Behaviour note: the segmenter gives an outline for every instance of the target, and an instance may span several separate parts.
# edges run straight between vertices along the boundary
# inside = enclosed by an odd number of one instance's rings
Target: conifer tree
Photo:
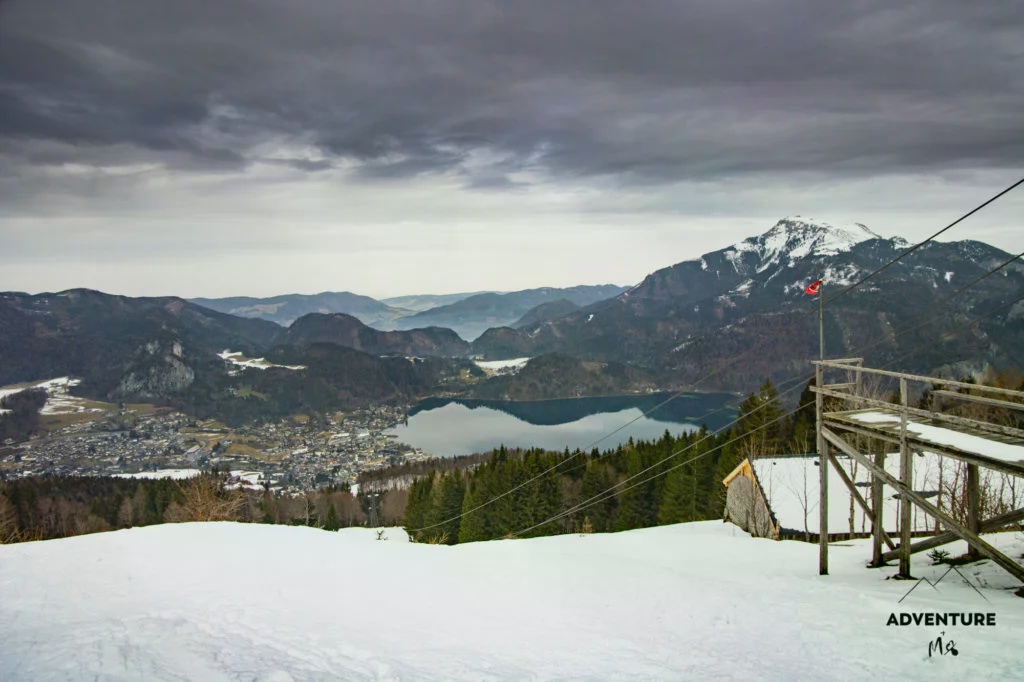
[[[776,390],[770,379],[766,379],[757,393],[750,393],[740,405],[737,423],[734,429],[736,436],[742,437],[742,445],[747,457],[778,455],[782,448],[785,428],[781,418],[785,413],[782,407]]]
[[[650,478],[654,472],[640,473],[647,468],[641,449],[635,446],[627,455],[627,476],[630,480],[619,488],[619,502],[613,526],[616,531],[626,530],[654,525],[655,516],[654,483]]]
[[[416,531],[427,525],[426,521],[430,512],[431,497],[435,473],[431,471],[426,476],[415,479],[410,487],[405,516],[405,528],[413,534],[414,539],[419,539]]]
[[[459,539],[460,515],[462,510],[465,491],[465,485],[460,471],[454,470],[444,474],[432,492],[430,502],[430,511],[427,517],[428,525],[436,526],[427,531],[428,538],[441,540],[446,544],[456,544]]]
[[[490,500],[490,480],[491,476],[489,463],[485,463],[476,470],[467,483],[467,487],[463,502],[462,516],[458,538],[458,542],[471,542],[492,539],[490,512],[492,505],[487,504]]]
[[[588,465],[583,476],[581,492],[581,500],[586,501],[607,491],[614,483],[608,465],[603,462],[591,460]],[[616,504],[616,498],[610,495],[590,501],[586,512],[596,532],[605,532],[611,530]]]
[[[323,529],[329,531],[337,531],[340,527],[340,522],[337,510],[333,502],[330,502],[328,510],[324,522]]]

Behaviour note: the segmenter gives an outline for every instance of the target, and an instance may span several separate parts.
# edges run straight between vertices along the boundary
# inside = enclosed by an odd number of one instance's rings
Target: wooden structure
[[[967,542],[971,555],[988,557],[1024,584],[1024,567],[985,541],[980,534],[1024,519],[1024,507],[986,520],[980,516],[979,467],[1024,478],[1024,430],[982,418],[953,415],[941,411],[941,405],[955,400],[1004,411],[1024,411],[1024,392],[864,367],[861,358],[816,361],[816,405],[820,508],[819,573],[828,574],[828,467],[833,467],[871,521],[873,545],[871,566],[878,567],[895,558],[899,561],[898,577],[911,578],[910,555],[960,538]],[[913,489],[914,452],[934,452],[966,464],[966,520],[958,520]],[[895,548],[883,530],[883,484],[891,486],[899,494],[900,534]],[[870,505],[836,461],[835,451],[859,462],[871,473]],[[946,531],[932,538],[912,544],[911,510],[913,504],[942,524]],[[898,403],[869,396],[864,385],[868,379],[898,385]],[[911,386],[916,383],[918,393],[930,389],[933,400],[929,410],[910,406]],[[885,470],[886,451],[897,449],[900,460],[898,477]],[[874,453],[867,453],[853,441],[866,439],[880,444]],[[889,544],[890,551],[883,551],[883,544]]]
[[[745,459],[721,481],[726,489],[726,502],[722,518],[756,537],[778,540],[800,540],[817,544],[819,540],[819,469],[818,454],[755,455]],[[868,471],[843,453],[834,453],[834,459],[839,468],[829,471],[828,540],[832,542],[872,536],[871,521],[844,483],[851,479],[855,489],[862,492],[870,489],[872,482]],[[917,456],[913,472],[914,489],[931,498],[937,498],[937,506],[942,506],[942,481],[958,481],[964,477],[955,462],[933,453],[922,453]],[[884,485],[882,524],[885,532],[883,538],[890,549],[896,548],[890,537],[898,536],[899,503],[895,489]],[[988,500],[992,506],[1013,508],[1018,501],[1024,504],[1024,490],[1000,488]],[[911,525],[914,538],[935,535],[938,525],[926,514],[916,511]],[[891,475],[900,476],[892,460],[886,468]]]
[[[722,482],[726,489],[726,504],[722,520],[732,522],[755,537],[764,537],[776,540],[780,539],[781,529],[769,505],[750,459],[744,459]]]

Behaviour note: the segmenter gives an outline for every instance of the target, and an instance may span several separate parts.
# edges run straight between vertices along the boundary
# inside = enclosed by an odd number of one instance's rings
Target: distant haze
[[[393,2],[232,0],[7,0],[0,10],[0,290],[49,291],[82,286],[129,295],[231,296],[348,291],[378,297],[604,283],[635,284],[650,272],[765,231],[783,216],[798,214],[839,224],[861,222],[880,234],[918,241],[1024,175],[1024,29],[1019,2],[1007,0],[834,3],[804,0],[736,4],[606,0]],[[975,238],[1016,254],[1024,248],[1022,189],[945,235],[947,240]]]

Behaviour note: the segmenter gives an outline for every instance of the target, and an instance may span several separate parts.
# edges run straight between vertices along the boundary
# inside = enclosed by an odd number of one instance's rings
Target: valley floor
[[[611,534],[487,542],[450,547],[410,544],[401,530],[388,529],[386,542],[364,528],[333,533],[307,528],[236,524],[175,524],[0,547],[0,680],[158,679],[219,680],[622,679],[707,680],[1016,679],[1023,664],[1024,600],[1012,595],[1013,580],[987,561],[964,569],[984,598],[951,573],[935,589],[923,584],[901,604],[897,603],[912,584],[884,579],[896,569],[865,570],[870,548],[861,540],[832,547],[832,576],[818,577],[816,545],[752,539],[734,526],[712,521]],[[995,612],[996,626],[886,626],[891,613]],[[928,644],[944,632],[960,655],[928,655]],[[1020,534],[1000,534],[992,542],[1020,556],[1024,543]],[[937,577],[941,571],[921,556],[914,575]]]

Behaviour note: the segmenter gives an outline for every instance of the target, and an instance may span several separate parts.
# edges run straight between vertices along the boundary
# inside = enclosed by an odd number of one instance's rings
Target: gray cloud
[[[267,0],[205,2],[14,0],[0,10],[0,136],[21,141],[54,140],[81,146],[132,145],[140,158],[229,168],[254,162],[265,140],[300,141],[321,156],[289,161],[312,172],[331,166],[331,159],[349,161],[366,177],[406,176],[453,170],[473,175],[465,156],[479,148],[507,156],[506,169],[533,168],[552,178],[610,175],[644,183],[789,170],[868,174],[963,167],[1017,167],[1024,151],[1024,54],[1019,3],[936,2],[855,4],[796,1],[738,3],[586,0],[551,2],[274,2]],[[479,183],[495,183],[493,167]]]
[[[265,254],[286,249],[329,259],[332,247],[352,256],[352,271],[364,266],[353,246],[383,234],[381,226],[418,220],[371,249],[430,249],[429,235],[441,233],[460,254],[492,230],[521,230],[522,244],[502,244],[503,254],[533,253],[531,243],[562,232],[566,246],[617,220],[666,240],[682,215],[731,216],[739,238],[788,213],[810,210],[862,220],[927,208],[907,224],[924,231],[927,222],[989,193],[1024,167],[1024,22],[1017,0],[830,3],[810,0],[668,2],[664,0],[398,0],[380,3],[349,0],[10,0],[0,1],[0,197],[6,258],[36,263],[55,253],[67,264],[81,253],[139,258],[151,250],[183,259],[169,224],[223,265],[232,251]],[[656,244],[618,277],[625,282],[673,259]],[[508,288],[508,283],[465,282],[451,288]],[[720,248],[718,226],[700,238],[707,248]],[[1000,219],[992,234],[1011,234],[1011,221]],[[566,284],[580,276],[565,270]],[[416,246],[401,247],[409,233]]]

